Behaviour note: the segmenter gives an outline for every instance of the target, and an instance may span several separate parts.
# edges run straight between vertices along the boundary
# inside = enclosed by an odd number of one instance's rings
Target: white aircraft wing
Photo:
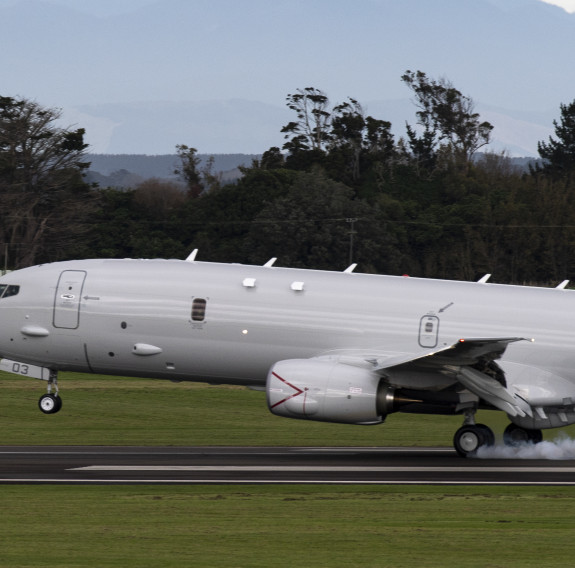
[[[526,340],[520,337],[510,337],[508,338],[482,338],[460,339],[457,343],[425,353],[414,355],[407,354],[384,356],[372,360],[374,371],[386,376],[398,371],[419,371],[436,372],[452,377],[467,389],[482,399],[512,416],[532,416],[532,410],[529,404],[518,395],[508,389],[503,371],[493,362],[501,357],[510,343]]]

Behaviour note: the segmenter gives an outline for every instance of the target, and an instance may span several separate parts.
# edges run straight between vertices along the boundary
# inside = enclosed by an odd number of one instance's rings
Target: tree
[[[480,122],[479,114],[474,111],[474,102],[459,91],[447,79],[431,80],[421,71],[414,72],[407,70],[401,79],[415,94],[415,104],[419,108],[417,112],[418,124],[423,127],[423,133],[419,136],[411,126],[407,126],[408,137],[412,153],[428,168],[436,166],[441,146],[444,146],[455,161],[467,167],[470,163],[474,153],[480,148],[489,143],[493,126],[487,122]]]
[[[352,255],[353,261],[361,263],[362,270],[391,263],[396,254],[375,209],[363,201],[354,199],[354,190],[329,178],[321,168],[317,167],[310,172],[297,172],[286,194],[280,195],[266,205],[254,219],[247,240],[247,248],[250,254],[249,262],[262,263],[272,257],[277,257],[280,263],[286,266],[342,270]],[[349,234],[353,231],[355,239]]]
[[[185,258],[190,251],[181,243],[181,227],[177,222],[181,204],[185,199],[185,193],[173,183],[151,179],[143,182],[135,190],[120,190],[109,188],[98,190],[100,195],[99,208],[94,214],[94,228],[89,242],[80,253],[85,257],[108,258]]]
[[[287,94],[287,107],[296,112],[297,121],[292,121],[282,128],[281,132],[285,134],[285,138],[290,140],[284,144],[284,149],[293,152],[304,150],[314,150],[319,151],[324,150],[329,139],[329,130],[331,115],[329,111],[329,99],[325,93],[315,87],[310,87],[303,89],[298,89],[295,94]]]
[[[95,195],[83,180],[82,174],[89,164],[84,161],[84,152],[87,147],[83,140],[84,129],[71,130],[57,127],[54,123],[61,118],[60,110],[45,108],[30,100],[0,96],[0,241],[9,252],[9,264],[15,269],[41,261],[58,260],[70,253],[70,247],[76,246],[89,229],[89,219]]]
[[[201,161],[197,154],[196,148],[181,144],[176,146],[177,154],[180,160],[180,166],[174,170],[175,174],[180,176],[187,186],[188,190],[188,195],[193,198],[199,197],[204,190],[204,186],[202,180],[199,168]]]
[[[271,169],[282,169],[285,165],[285,158],[281,151],[278,147],[271,147],[265,152],[263,154],[259,162],[258,166],[264,169],[270,170]]]
[[[363,109],[357,100],[350,98],[347,101],[333,108],[334,116],[332,120],[332,126],[331,139],[332,149],[338,149],[349,155],[348,162],[352,180],[357,180],[360,175],[360,160],[362,152],[364,148],[364,130],[366,125],[366,121]]]
[[[548,144],[542,141],[538,143],[538,152],[541,158],[544,162],[543,167],[538,170],[557,175],[561,175],[575,169],[575,100],[568,105],[564,104],[560,105],[561,116],[559,124],[555,119],[553,123],[557,140],[549,136]]]
[[[249,262],[250,251],[244,240],[249,233],[254,219],[269,202],[286,193],[297,173],[286,169],[264,169],[256,167],[244,170],[244,175],[237,183],[225,185],[216,191],[209,192],[197,200],[189,200],[181,210],[179,237],[189,250],[199,247],[209,260],[219,262]]]
[[[182,144],[176,146],[177,154],[180,160],[180,166],[174,170],[174,174],[179,175],[186,184],[188,189],[188,196],[191,198],[196,198],[207,192],[221,188],[221,174],[213,171],[214,162],[215,160],[213,156],[209,157],[202,168],[200,168],[201,160],[197,155],[197,149]]]
[[[366,116],[360,103],[351,97],[346,101],[334,107],[331,123],[330,142],[330,170],[334,169],[334,164],[341,162],[343,167],[339,172],[335,171],[338,180],[355,185],[364,171],[372,164],[388,165],[395,155],[395,146],[390,122],[376,119],[370,116]]]
[[[165,218],[174,210],[182,206],[186,200],[186,196],[180,184],[155,178],[150,178],[140,183],[135,189],[134,196],[134,202],[141,207],[152,217],[159,219]]]

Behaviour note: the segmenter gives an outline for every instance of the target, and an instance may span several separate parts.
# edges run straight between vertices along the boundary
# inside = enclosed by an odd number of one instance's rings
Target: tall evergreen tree
[[[538,143],[538,152],[543,162],[543,167],[539,169],[555,176],[560,176],[575,169],[575,100],[569,104],[561,104],[560,109],[561,113],[560,122],[553,121],[555,129],[556,139],[550,137],[547,143],[542,141]]]

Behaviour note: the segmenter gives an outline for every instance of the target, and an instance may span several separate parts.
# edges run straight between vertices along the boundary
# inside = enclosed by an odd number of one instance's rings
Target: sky
[[[93,21],[86,26],[80,18],[67,29],[55,27],[51,36],[49,22],[36,34],[34,27],[28,26],[6,41],[7,48],[0,56],[0,90],[2,75],[25,96],[36,96],[47,105],[64,106],[158,100],[203,100],[239,98],[283,105],[286,95],[296,88],[311,85],[327,91],[331,98],[338,100],[351,96],[363,101],[404,97],[408,94],[398,77],[408,68],[422,69],[432,76],[445,75],[462,91],[485,103],[508,107],[512,101],[518,110],[547,109],[558,104],[535,99],[537,92],[522,76],[508,88],[503,82],[497,91],[469,71],[475,61],[467,55],[490,57],[489,49],[494,40],[487,21],[478,22],[467,38],[463,32],[469,21],[460,20],[445,26],[433,21],[435,6],[443,6],[442,18],[461,4],[481,4],[480,0],[430,0],[417,5],[435,30],[432,36],[424,25],[413,29],[420,44],[394,45],[393,29],[385,29],[385,20],[375,25],[367,19],[375,13],[369,7],[381,5],[398,16],[402,4],[408,4],[409,0],[288,0],[272,0],[273,9],[262,8],[262,0],[164,0],[164,5],[158,0],[33,0],[38,3],[64,6],[78,13],[101,17],[100,29]],[[545,42],[540,49],[549,51],[555,38],[552,29],[546,38],[537,29],[525,43]],[[10,48],[14,49],[15,61],[8,63],[19,67],[21,76],[12,81],[11,72],[2,65],[2,57],[11,57]],[[544,0],[483,0],[498,5],[544,4]],[[185,14],[186,24],[180,27],[163,8],[166,4]],[[510,58],[533,57],[524,46],[516,45]],[[428,50],[424,42],[445,43],[445,52]],[[0,6],[23,4],[32,0],[0,0]],[[124,19],[106,26],[105,17],[123,15]],[[75,75],[82,78],[67,89],[61,86]],[[545,0],[571,6],[575,12],[575,0]],[[225,6],[232,15],[218,14],[213,5]],[[557,85],[561,102],[568,90]],[[486,31],[474,42],[471,38],[483,27]],[[155,14],[155,20],[145,19],[144,11]],[[63,78],[57,86],[54,77],[62,74]],[[517,68],[510,60],[509,73]],[[500,49],[509,49],[508,45],[501,42]],[[326,5],[334,8],[326,14]],[[516,23],[512,18],[505,26]]]
[[[114,14],[129,12],[140,7],[152,4],[157,0],[40,0],[52,4],[58,4],[81,11],[98,16],[106,16]],[[16,3],[19,0],[2,0],[7,5]]]
[[[63,108],[67,122],[85,127],[98,152],[132,149],[140,152],[146,140],[148,153],[163,153],[178,143],[205,146],[205,152],[262,151],[271,145],[270,137],[259,136],[259,130],[273,131],[273,145],[284,144],[279,130],[290,118],[286,116],[286,95],[309,85],[324,90],[334,105],[352,97],[359,101],[373,117],[390,120],[403,134],[405,122],[415,120],[410,91],[400,78],[407,69],[425,71],[431,78],[445,78],[480,105],[485,117],[517,152],[536,150],[536,142],[547,137],[560,105],[575,98],[575,77],[571,72],[571,53],[575,53],[575,0],[0,0],[0,95],[29,97],[48,107]],[[194,141],[184,139],[183,128],[169,113],[186,115]],[[220,107],[203,105],[218,100]],[[561,4],[566,12],[549,4]],[[214,135],[208,141],[204,131]],[[232,122],[236,130],[232,141]]]
[[[151,4],[156,0],[44,0],[50,2],[68,6],[98,15],[106,15],[110,14],[130,11],[131,9]],[[561,7],[570,13],[575,13],[575,0],[541,0],[541,1]]]
[[[151,4],[156,0],[44,0],[83,10],[90,13],[98,15],[108,15],[114,13],[126,12],[131,10],[131,9]],[[575,0],[541,0],[541,1],[561,7],[570,13],[575,13]]]

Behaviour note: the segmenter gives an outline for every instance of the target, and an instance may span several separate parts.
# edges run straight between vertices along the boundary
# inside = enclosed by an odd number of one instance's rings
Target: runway
[[[575,460],[556,461],[540,460],[482,460],[461,458],[450,448],[318,448],[296,447],[202,447],[20,447],[2,446],[0,450],[0,484],[275,484],[425,484],[448,485],[472,484],[477,485],[575,485]]]

